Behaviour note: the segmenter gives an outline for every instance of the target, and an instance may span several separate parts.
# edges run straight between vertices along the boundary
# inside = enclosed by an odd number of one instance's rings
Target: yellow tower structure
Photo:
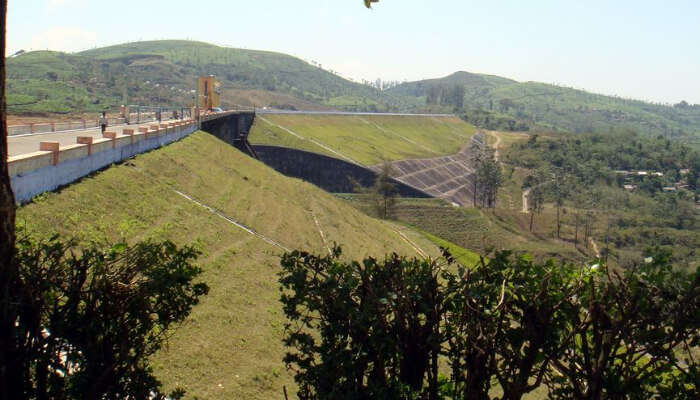
[[[201,109],[206,110],[210,110],[220,105],[220,96],[218,90],[219,85],[216,81],[215,76],[211,75],[207,76],[200,76],[198,79],[198,90],[199,98],[196,105]]]

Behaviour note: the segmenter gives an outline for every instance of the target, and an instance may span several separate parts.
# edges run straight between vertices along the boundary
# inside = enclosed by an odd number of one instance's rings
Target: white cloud
[[[73,52],[87,49],[94,46],[97,42],[97,33],[85,30],[81,28],[72,26],[64,26],[62,27],[52,27],[46,30],[32,36],[31,45],[31,49],[36,50],[43,50],[47,49],[52,50],[69,52]]]

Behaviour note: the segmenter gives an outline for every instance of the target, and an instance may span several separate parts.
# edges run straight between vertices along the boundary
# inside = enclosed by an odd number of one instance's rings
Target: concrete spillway
[[[474,154],[483,150],[484,146],[484,137],[482,133],[478,133],[472,137],[469,144],[456,154],[447,156],[433,158],[409,160],[403,160],[390,163],[391,175],[398,181],[429,194],[434,197],[442,198],[450,202],[463,206],[473,205],[474,159]],[[376,165],[370,168],[379,173],[383,165]]]

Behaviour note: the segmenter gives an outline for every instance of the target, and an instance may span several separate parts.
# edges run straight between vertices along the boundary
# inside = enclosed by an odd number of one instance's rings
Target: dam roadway
[[[16,156],[30,153],[38,151],[40,142],[58,142],[61,147],[76,144],[76,137],[81,136],[93,137],[95,139],[102,139],[101,128],[92,128],[55,132],[39,133],[7,136],[8,152],[8,156]],[[108,126],[107,131],[116,133],[118,137],[123,137],[123,129],[129,129],[138,130],[139,127],[148,127],[159,123],[152,121],[148,123],[128,125]],[[163,120],[162,123],[174,122],[176,120]]]

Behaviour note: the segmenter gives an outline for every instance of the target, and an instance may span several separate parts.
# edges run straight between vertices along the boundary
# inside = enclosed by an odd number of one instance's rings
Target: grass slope
[[[284,351],[281,341],[284,321],[280,305],[277,278],[279,249],[251,236],[219,217],[176,194],[174,190],[183,192],[290,248],[307,249],[318,253],[327,251],[319,230],[319,226],[327,240],[344,244],[346,256],[357,259],[366,255],[382,256],[392,250],[412,257],[417,253],[389,224],[370,218],[334,197],[305,182],[284,177],[206,133],[198,132],[183,140],[88,177],[55,193],[46,194],[18,210],[18,223],[41,235],[57,232],[66,237],[73,236],[82,241],[134,241],[149,238],[170,239],[180,244],[196,243],[203,252],[199,262],[204,270],[203,278],[211,287],[211,291],[171,339],[168,349],[155,356],[156,371],[168,387],[182,386],[193,396],[209,399],[267,399],[281,396],[282,385],[293,387],[292,380],[281,361]],[[436,249],[424,240],[419,246],[435,255]]]
[[[455,257],[469,265],[478,260],[478,254],[487,254],[492,251],[505,249],[530,254],[540,261],[552,258],[569,261],[582,262],[593,258],[592,249],[586,255],[586,249],[581,246],[577,249],[572,244],[555,239],[552,232],[553,216],[551,208],[547,208],[545,212],[537,217],[533,232],[528,231],[528,215],[520,213],[518,209],[509,208],[507,201],[502,201],[495,213],[474,208],[455,207],[440,199],[415,199],[403,198],[398,200],[392,211],[392,218],[399,223],[417,230],[438,246],[447,247]],[[337,196],[357,209],[370,215],[374,213],[372,206],[363,196],[354,194],[343,194]],[[570,230],[564,229],[565,234],[571,234]]]
[[[384,160],[392,161],[404,159],[437,157],[458,152],[475,132],[475,128],[456,117],[394,116],[347,116],[325,115],[264,115],[258,117],[249,137],[250,143],[286,146],[324,154],[335,157],[339,157],[310,140],[315,141],[364,165],[372,165],[380,163]],[[303,138],[296,137],[280,127],[290,130]]]

